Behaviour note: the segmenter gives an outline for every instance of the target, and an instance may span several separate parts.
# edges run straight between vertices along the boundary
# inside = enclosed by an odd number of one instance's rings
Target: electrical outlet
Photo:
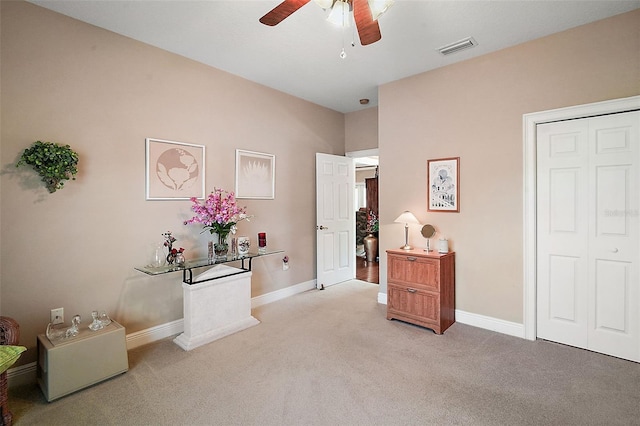
[[[59,308],[55,309],[52,309],[51,312],[50,322],[53,324],[63,324],[64,322],[64,308]]]

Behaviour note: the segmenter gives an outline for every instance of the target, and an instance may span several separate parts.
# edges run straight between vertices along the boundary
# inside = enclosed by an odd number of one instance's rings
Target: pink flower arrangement
[[[183,223],[188,224],[198,223],[204,225],[204,230],[208,230],[212,234],[217,233],[222,242],[230,232],[235,232],[235,225],[242,220],[248,220],[251,216],[246,215],[246,207],[238,207],[234,193],[217,188],[215,188],[201,204],[195,196],[190,199],[193,204],[191,208],[196,215]]]
[[[375,213],[371,210],[369,210],[368,214],[366,230],[368,232],[378,232],[379,230],[379,222],[378,218]]]

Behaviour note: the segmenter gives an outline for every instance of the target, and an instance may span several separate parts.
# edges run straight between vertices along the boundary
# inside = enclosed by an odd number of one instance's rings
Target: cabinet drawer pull
[[[409,261],[414,261],[418,259],[415,257],[407,257],[408,262]]]
[[[411,288],[407,288],[407,291],[410,293],[415,293],[418,291],[415,289]]]

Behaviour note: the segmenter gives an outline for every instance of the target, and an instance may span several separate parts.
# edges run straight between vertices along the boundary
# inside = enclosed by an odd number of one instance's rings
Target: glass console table
[[[158,267],[154,267],[149,265],[133,268],[148,275],[160,275],[173,272],[182,271],[183,277],[183,283],[191,285],[239,274],[250,272],[252,267],[252,259],[267,255],[282,253],[284,250],[272,250],[261,253],[249,253],[245,255],[233,255],[229,254],[224,258],[219,258],[214,261],[205,258],[186,261],[183,266],[175,265],[169,265]],[[232,272],[224,275],[206,279],[194,281],[193,276],[193,269],[222,264],[230,263],[237,262],[241,264],[237,272]]]

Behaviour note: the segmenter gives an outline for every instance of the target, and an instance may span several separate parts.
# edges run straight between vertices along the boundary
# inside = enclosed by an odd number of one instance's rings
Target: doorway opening
[[[378,220],[378,178],[379,172],[378,149],[347,153],[346,155],[354,159],[355,170],[354,207],[356,214],[355,246],[356,270],[356,279],[379,284],[379,254],[378,249],[379,245]]]

